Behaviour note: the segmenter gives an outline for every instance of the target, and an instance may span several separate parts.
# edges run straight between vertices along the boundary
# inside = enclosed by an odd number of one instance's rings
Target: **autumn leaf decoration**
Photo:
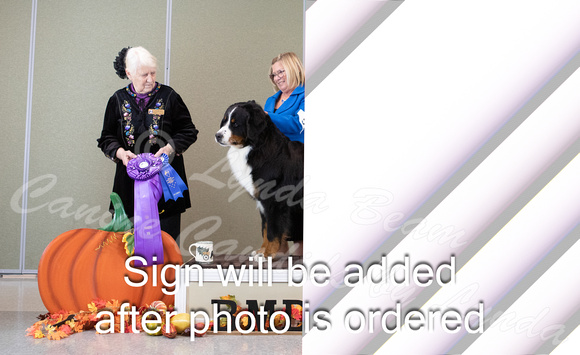
[[[128,231],[130,232],[125,233],[122,239],[122,241],[124,244],[124,248],[127,255],[128,256],[132,256],[134,253],[134,235],[133,231]]]
[[[51,340],[59,340],[67,337],[75,333],[79,333],[89,329],[93,329],[98,320],[97,315],[100,310],[109,307],[114,310],[116,305],[118,305],[118,301],[108,302],[101,299],[96,299],[87,305],[88,311],[81,311],[78,313],[73,313],[62,310],[58,312],[44,314],[37,317],[40,320],[26,330],[26,336],[32,336],[37,339],[44,338]],[[118,306],[115,308],[118,310]]]
[[[51,340],[59,340],[67,337],[75,333],[79,333],[88,330],[94,329],[98,321],[101,320],[97,315],[104,310],[112,312],[115,316],[113,333],[121,333],[120,325],[124,323],[124,333],[132,333],[131,319],[127,314],[122,320],[118,312],[121,306],[119,301],[114,299],[109,301],[97,298],[87,305],[88,312],[84,310],[77,313],[73,313],[62,310],[58,312],[39,315],[37,322],[26,330],[26,335],[31,336],[37,339],[45,338]],[[144,305],[139,308],[139,313],[136,318],[136,328],[140,333],[143,329],[141,327],[143,314],[148,310],[151,309],[151,305]],[[172,311],[173,307],[171,305],[165,308]],[[161,303],[160,301],[156,301],[151,304]]]

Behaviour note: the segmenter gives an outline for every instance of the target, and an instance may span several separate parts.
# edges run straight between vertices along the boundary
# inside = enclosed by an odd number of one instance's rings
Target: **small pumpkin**
[[[142,276],[128,271],[125,266],[127,256],[123,239],[125,233],[131,226],[118,195],[112,192],[111,197],[115,210],[112,222],[101,230],[85,228],[72,230],[59,235],[45,249],[39,263],[38,272],[38,285],[41,298],[48,311],[54,313],[63,310],[74,312],[87,309],[87,305],[95,298],[118,300],[122,303],[127,302],[137,307],[160,300],[167,304],[174,304],[174,296],[162,293],[161,272],[164,265],[156,265],[157,286],[153,287],[153,266],[139,268],[148,274],[148,282],[141,287],[131,287],[124,280],[125,274],[134,282],[141,282]],[[183,260],[178,246],[169,234],[162,232],[165,264],[182,264]],[[168,282],[175,281],[175,270],[169,267],[165,275]]]
[[[163,301],[157,301],[159,300],[152,302],[149,306],[150,310],[154,310],[161,314],[162,315],[164,315],[167,310],[167,306],[166,305]]]
[[[171,338],[175,338],[177,334],[177,331],[174,325],[172,324],[169,325],[169,332],[167,332],[167,328],[166,324],[164,324],[162,330],[162,334],[167,337],[173,339]]]
[[[170,322],[173,326],[175,326],[177,333],[181,334],[182,333],[184,332],[186,328],[190,328],[191,323],[190,318],[190,314],[188,313],[180,313],[171,317]]]

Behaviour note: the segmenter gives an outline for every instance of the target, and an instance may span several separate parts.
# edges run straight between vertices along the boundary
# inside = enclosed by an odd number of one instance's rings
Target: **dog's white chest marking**
[[[256,198],[256,188],[253,182],[253,179],[251,175],[251,169],[247,162],[247,157],[252,148],[248,146],[240,149],[233,147],[230,148],[227,155],[232,173],[238,181],[252,197]],[[257,201],[257,207],[263,215],[264,209],[260,201]]]
[[[247,157],[252,148],[248,146],[240,149],[233,147],[230,148],[227,155],[232,173],[238,181],[248,192],[251,196],[256,197],[256,191],[251,174],[251,169],[247,162]]]

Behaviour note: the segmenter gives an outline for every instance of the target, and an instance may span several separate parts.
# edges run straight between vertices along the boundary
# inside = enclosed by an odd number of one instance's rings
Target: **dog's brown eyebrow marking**
[[[231,121],[231,117],[233,113],[237,107],[237,106],[233,108],[232,111],[231,110],[228,116],[228,117]]]

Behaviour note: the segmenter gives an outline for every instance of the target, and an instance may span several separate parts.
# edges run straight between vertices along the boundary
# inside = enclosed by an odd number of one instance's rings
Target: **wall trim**
[[[28,81],[27,92],[25,137],[24,142],[23,185],[24,189],[23,188],[21,223],[21,235],[19,272],[22,273],[25,269],[26,242],[27,220],[28,185],[30,158],[30,142],[31,124],[32,108],[33,86],[35,47],[37,12],[38,4],[37,0],[32,0],[31,19],[30,44],[29,55]]]
[[[169,86],[170,80],[170,67],[171,45],[171,38],[172,16],[172,0],[167,0],[166,23],[166,34],[165,53],[165,57],[164,80],[164,84]]]

